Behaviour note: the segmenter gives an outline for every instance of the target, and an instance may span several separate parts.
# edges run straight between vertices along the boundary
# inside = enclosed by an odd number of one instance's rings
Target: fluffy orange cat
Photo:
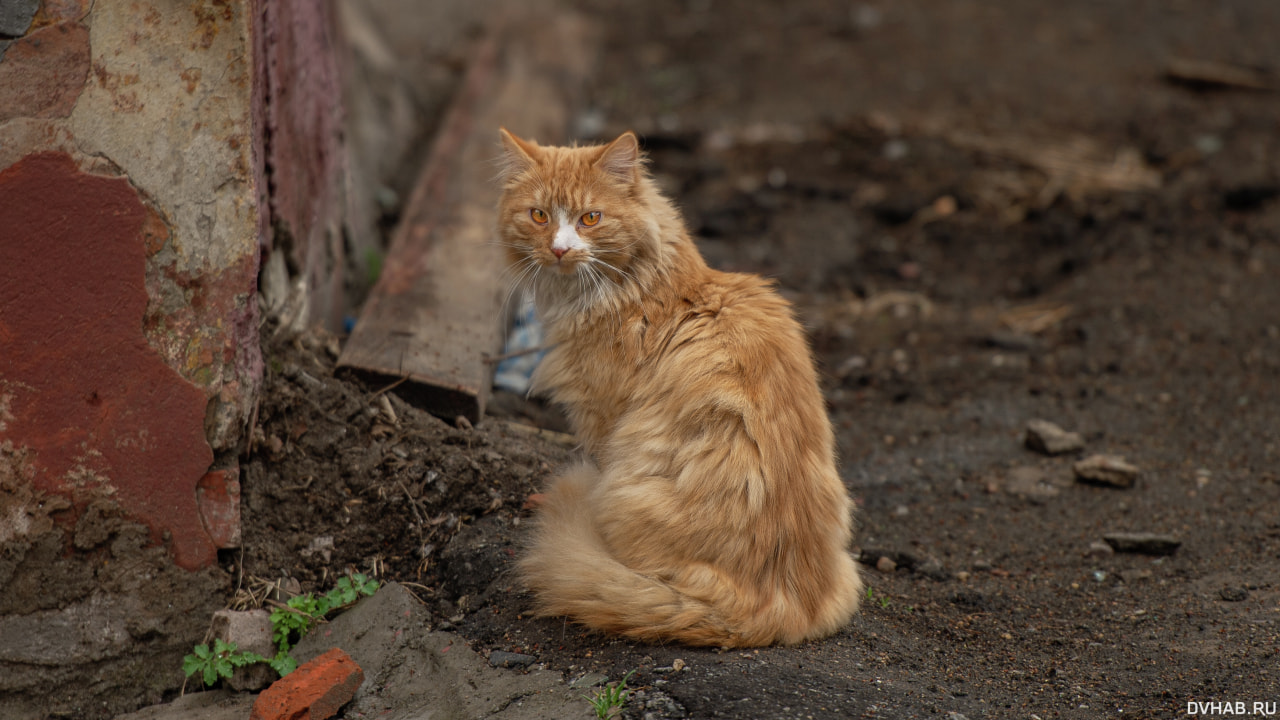
[[[627,132],[606,146],[564,148],[538,145],[503,131],[505,188],[499,209],[500,234],[517,280],[530,286],[552,347],[534,375],[534,389],[563,404],[588,459],[553,480],[539,508],[532,540],[518,566],[543,615],[569,617],[592,628],[641,640],[720,646],[791,644],[828,635],[843,626],[857,609],[862,584],[850,553],[852,504],[834,466],[833,436],[805,337],[787,302],[759,276],[721,272],[707,267],[674,208],[646,172],[635,134]]]

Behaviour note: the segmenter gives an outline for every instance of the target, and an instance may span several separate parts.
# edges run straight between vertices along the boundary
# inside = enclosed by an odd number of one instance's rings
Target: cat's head
[[[520,278],[600,290],[634,279],[633,265],[656,245],[653,220],[642,199],[642,184],[648,182],[636,136],[629,131],[607,145],[580,147],[543,146],[519,138],[505,130],[500,131],[504,148],[502,179],[505,187],[500,205],[500,234],[514,273]]]

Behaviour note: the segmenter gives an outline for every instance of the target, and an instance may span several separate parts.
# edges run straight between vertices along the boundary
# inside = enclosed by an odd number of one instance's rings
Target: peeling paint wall
[[[94,700],[95,694],[127,688],[117,703],[153,702],[181,682],[180,658],[202,634],[212,610],[223,604],[229,579],[217,566],[217,551],[240,545],[238,458],[261,380],[257,280],[265,227],[261,108],[255,61],[262,4],[248,0],[0,0],[0,588],[0,630],[6,641],[0,656],[0,717],[106,717],[120,709]]]

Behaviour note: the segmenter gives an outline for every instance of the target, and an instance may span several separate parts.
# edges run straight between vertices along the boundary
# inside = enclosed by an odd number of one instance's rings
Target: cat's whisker
[[[594,304],[604,298],[605,291],[603,284],[604,280],[601,277],[599,272],[589,263],[584,263],[578,266],[583,269],[585,275],[591,283],[594,300],[589,304]]]
[[[511,280],[510,286],[501,306],[503,313],[514,312],[511,308],[510,304],[515,291],[525,286],[524,280],[532,273],[536,277],[538,269],[538,264],[535,258],[528,256],[519,263],[513,270],[518,268],[519,272]]]
[[[647,294],[649,293],[648,289],[639,279],[636,275],[623,270],[606,261],[600,259],[596,257],[590,258],[594,263],[598,263],[612,270],[620,275],[628,278],[638,286],[643,291]],[[615,284],[621,284],[615,282]]]
[[[620,322],[621,316],[616,302],[612,302],[608,290],[608,283],[618,285],[599,270],[589,263],[584,265],[587,269],[594,282],[597,297],[594,303],[597,306],[603,303],[607,303],[616,321]]]

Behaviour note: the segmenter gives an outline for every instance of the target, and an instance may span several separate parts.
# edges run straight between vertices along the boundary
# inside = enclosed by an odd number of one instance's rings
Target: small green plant
[[[882,595],[877,597],[872,587],[868,586],[865,594],[868,602],[877,601],[881,608],[886,609],[890,606],[891,602],[887,596]]]
[[[308,593],[292,597],[286,602],[285,607],[278,607],[273,610],[270,618],[273,629],[273,640],[280,651],[286,654],[330,612],[354,604],[362,597],[374,595],[380,584],[366,575],[357,573],[338,580],[334,588],[320,596]]]
[[[298,663],[289,653],[297,643],[331,612],[352,605],[363,597],[373,595],[379,587],[379,582],[363,574],[356,573],[339,579],[333,589],[320,596],[310,593],[295,596],[271,611],[272,638],[277,650],[275,657],[269,659],[255,653],[239,651],[235,643],[227,643],[217,638],[212,649],[205,644],[198,645],[184,658],[183,669],[187,677],[200,673],[205,686],[213,685],[220,678],[231,678],[235,668],[262,662],[267,663],[282,677],[296,670]]]
[[[193,653],[184,657],[183,670],[187,677],[199,673],[204,686],[213,686],[220,678],[229,679],[236,668],[266,661],[264,657],[256,653],[238,650],[237,643],[228,643],[220,639],[215,639],[212,650],[206,643],[194,646]]]
[[[371,288],[374,284],[375,285],[381,273],[383,265],[383,255],[377,248],[370,248],[365,251],[364,256],[365,262],[367,269],[366,280]]]
[[[627,682],[637,670],[632,670],[620,681],[616,684],[612,683],[596,691],[594,696],[583,696],[591,705],[600,720],[608,720],[620,712],[625,705],[631,692],[627,687]]]

